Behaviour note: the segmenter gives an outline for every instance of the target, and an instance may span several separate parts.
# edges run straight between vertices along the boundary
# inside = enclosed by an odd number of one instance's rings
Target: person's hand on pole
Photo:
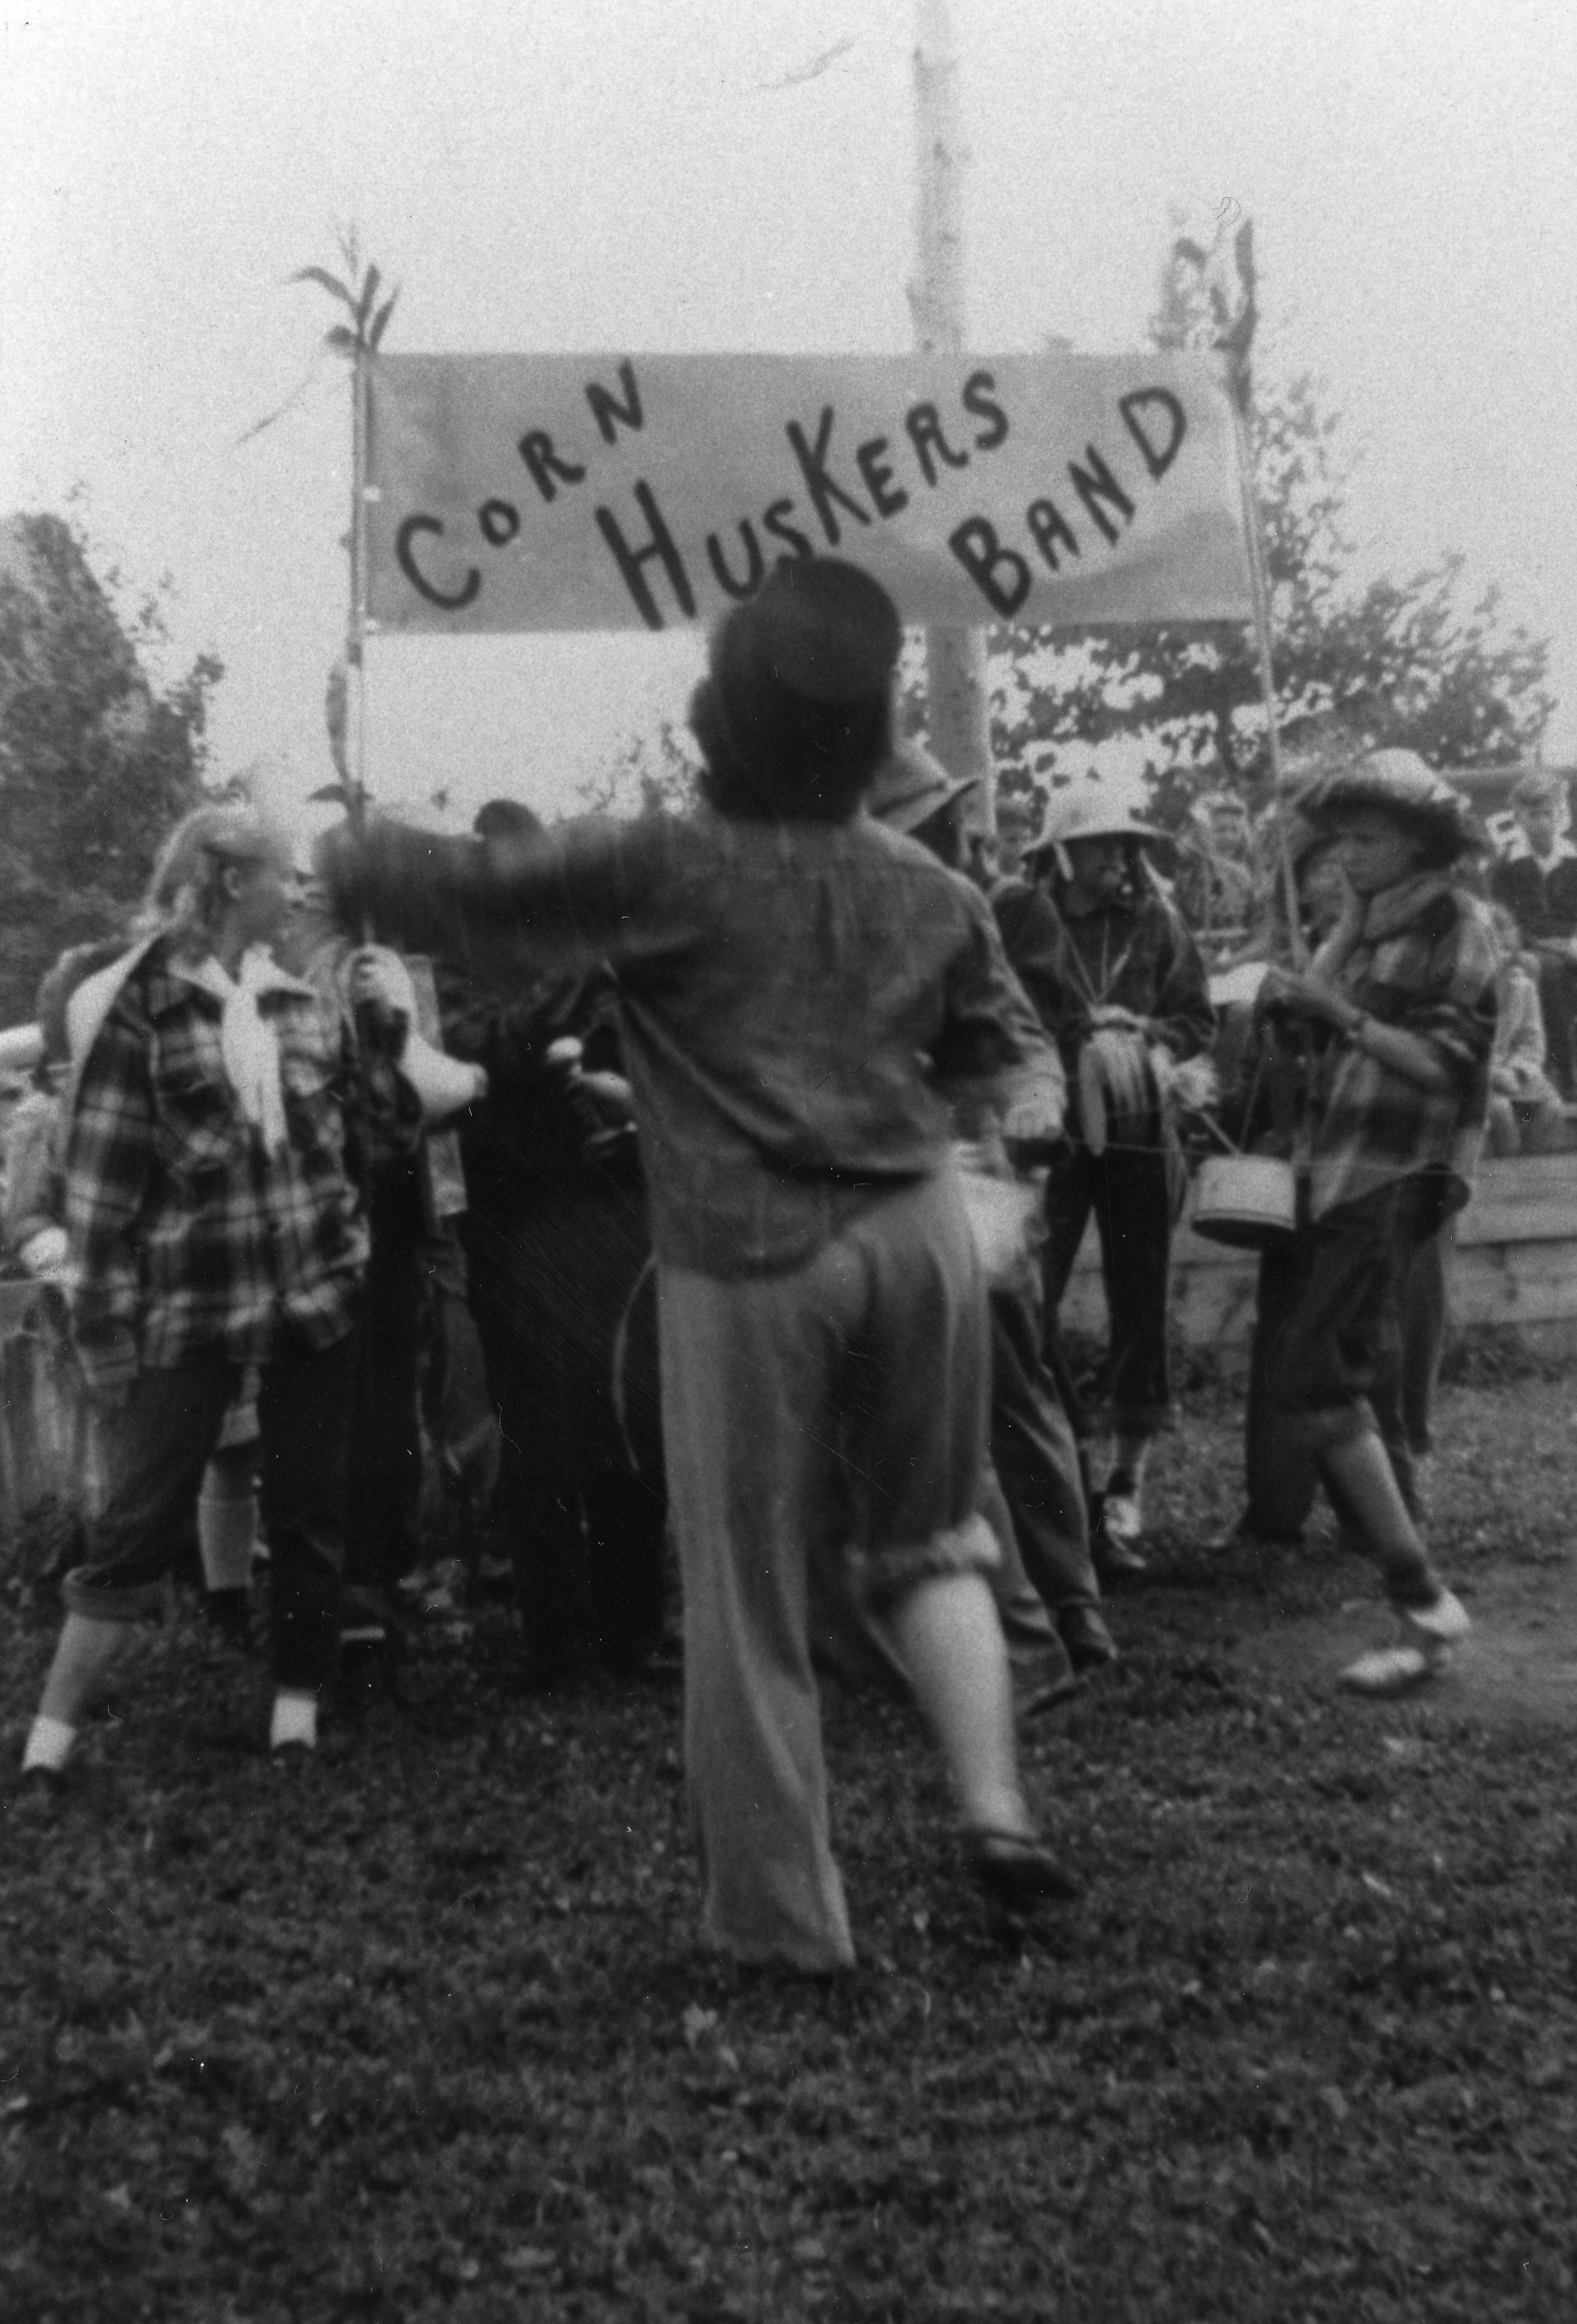
[[[1260,1005],[1267,1010],[1323,1022],[1344,1030],[1362,1013],[1333,985],[1313,971],[1299,971],[1274,966],[1268,970],[1261,991]]]

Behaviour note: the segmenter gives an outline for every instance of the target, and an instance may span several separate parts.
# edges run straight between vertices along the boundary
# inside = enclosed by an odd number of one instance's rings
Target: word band
[[[1206,355],[1081,355],[1061,351],[1033,357],[379,355],[370,368],[368,613],[374,627],[397,632],[590,631],[709,622],[754,592],[778,558],[837,553],[872,573],[911,622],[1093,627],[1246,621],[1251,607],[1231,408],[1218,360]]]

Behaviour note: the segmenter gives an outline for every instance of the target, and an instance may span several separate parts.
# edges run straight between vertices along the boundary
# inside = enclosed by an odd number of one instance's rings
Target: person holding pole
[[[1229,1532],[1205,1545],[1210,1549],[1299,1547],[1321,1484],[1316,1453],[1293,1418],[1277,1407],[1268,1391],[1271,1365],[1289,1312],[1305,1284],[1311,1254],[1308,1236],[1295,1232],[1268,1234],[1261,1250],[1244,1420],[1246,1501],[1242,1516]],[[1424,1514],[1424,1470],[1432,1442],[1430,1414],[1446,1323],[1449,1220],[1417,1246],[1397,1288],[1398,1331],[1388,1334],[1369,1397],[1398,1485],[1416,1523]],[[1299,1155],[1307,1142],[1308,1111],[1322,1087],[1322,1068],[1307,1023],[1291,1039],[1272,989],[1269,1014],[1256,1002],[1228,1009],[1227,1019],[1247,1018],[1235,1087],[1222,1102],[1246,1148]],[[1351,899],[1336,830],[1295,808],[1286,814],[1285,847],[1295,872],[1304,940],[1301,962],[1340,963],[1347,939],[1338,932]],[[1269,964],[1297,966],[1279,899],[1263,942]]]
[[[684,1585],[687,1780],[703,1868],[706,1935],[738,1960],[832,1973],[854,1959],[842,1877],[830,1849],[826,1783],[807,1625],[810,1565],[845,1545],[856,1591],[886,1623],[953,1775],[973,1875],[993,1900],[1024,1909],[1072,1894],[1074,1883],[1036,1840],[1017,1771],[1008,1662],[986,1575],[999,1554],[980,1508],[989,1403],[989,1344],[981,1272],[953,1158],[951,1101],[970,1089],[1001,1102],[1009,1136],[1049,1141],[1060,1128],[1060,1074],[1031,1024],[1013,1029],[1009,974],[988,907],[977,892],[861,807],[888,748],[901,627],[885,590],[841,560],[785,560],[716,631],[691,717],[706,761],[698,811],[624,824],[585,820],[512,849],[380,826],[333,840],[323,862],[343,912],[386,915],[433,951],[516,974],[526,962],[608,959],[617,977],[624,1051],[647,1170],[658,1265],[664,1445]]]
[[[1466,1195],[1485,1123],[1496,1014],[1496,952],[1485,909],[1456,880],[1456,868],[1477,844],[1464,800],[1410,751],[1380,750],[1330,780],[1311,807],[1314,822],[1336,835],[1348,891],[1343,916],[1309,968],[1268,970],[1263,1005],[1314,1027],[1323,1047],[1311,1111],[1307,1209],[1295,1288],[1267,1359],[1266,1391],[1277,1414],[1313,1448],[1333,1503],[1382,1570],[1388,1597],[1402,1625],[1402,1644],[1360,1658],[1343,1676],[1358,1691],[1385,1692],[1430,1676],[1471,1626],[1465,1609],[1435,1572],[1418,1527],[1410,1484],[1382,1438],[1372,1399],[1401,1327],[1400,1293],[1409,1272]]]

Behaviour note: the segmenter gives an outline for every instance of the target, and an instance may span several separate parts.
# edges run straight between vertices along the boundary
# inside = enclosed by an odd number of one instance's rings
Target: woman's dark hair
[[[859,569],[830,558],[781,562],[755,597],[730,613],[712,640],[709,674],[693,696],[689,719],[706,763],[699,785],[703,796],[718,813],[746,819],[843,821],[852,816],[891,745],[891,690],[902,633],[896,609],[884,588]]]

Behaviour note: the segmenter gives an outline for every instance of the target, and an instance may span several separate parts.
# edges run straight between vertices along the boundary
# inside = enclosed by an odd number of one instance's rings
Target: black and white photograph
[[[0,0],[0,2318],[41,2324],[1565,2324],[1577,2310],[1577,17],[1539,0]]]

